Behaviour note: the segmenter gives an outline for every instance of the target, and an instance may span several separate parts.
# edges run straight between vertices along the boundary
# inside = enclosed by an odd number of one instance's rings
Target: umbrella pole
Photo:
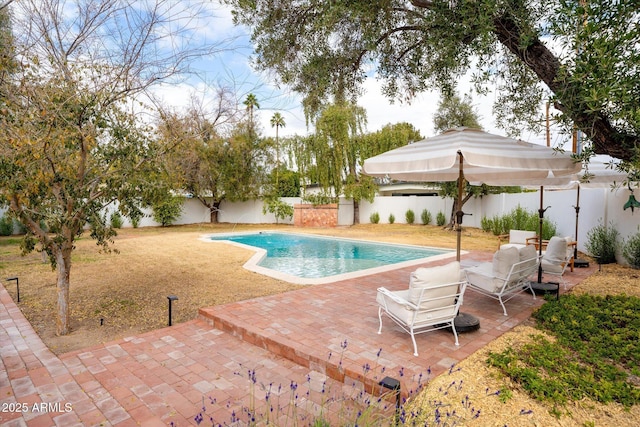
[[[460,262],[461,242],[461,230],[462,216],[463,216],[461,208],[462,200],[462,193],[464,189],[463,158],[462,152],[458,151],[459,159],[459,170],[458,187],[458,191],[456,205],[456,231],[457,235],[456,248],[456,260]]]
[[[534,292],[552,292],[559,296],[559,283],[553,282],[542,282],[542,264],[540,261],[538,271],[538,279],[536,283],[532,283],[531,286]],[[544,208],[543,199],[543,193],[544,189],[542,185],[540,188],[540,197],[539,220],[539,224],[538,247],[540,260],[542,256],[542,249],[543,241],[542,237],[544,216],[545,211],[550,207]]]
[[[577,191],[577,196],[575,210],[576,214],[575,231],[575,241],[573,261],[573,267],[589,267],[589,261],[581,259],[578,259],[578,251],[577,247],[579,226],[578,228],[579,220],[579,214],[580,208],[579,204],[580,196],[580,184],[578,184]]]
[[[540,186],[540,198],[539,219],[538,247],[540,260],[542,257],[542,249],[543,243],[542,245],[543,237],[542,239],[543,230],[544,212],[547,210],[542,206],[544,206],[543,201],[543,193],[544,189],[543,186]],[[542,283],[542,267],[540,262],[538,272],[538,283]]]
[[[578,232],[578,228],[579,212],[580,208],[579,204],[580,196],[580,185],[578,185],[577,190],[577,196],[575,210],[576,214],[575,231],[575,238],[576,244],[574,248],[574,260],[578,259],[577,258],[577,250]]]

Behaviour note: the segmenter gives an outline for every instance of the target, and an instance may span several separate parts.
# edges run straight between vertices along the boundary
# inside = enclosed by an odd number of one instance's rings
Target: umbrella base
[[[573,263],[574,267],[581,268],[588,268],[589,266],[589,262],[588,260],[580,259],[574,259]]]
[[[459,313],[454,320],[454,324],[457,332],[470,332],[478,330],[480,327],[480,322],[478,318],[467,313],[459,312]]]
[[[556,298],[559,298],[560,283],[556,282],[534,282],[530,284],[536,295],[544,295],[550,293],[556,295]]]

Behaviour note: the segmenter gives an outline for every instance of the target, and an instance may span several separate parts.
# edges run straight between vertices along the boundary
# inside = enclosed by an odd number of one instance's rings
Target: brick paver
[[[404,395],[416,389],[429,378],[448,369],[495,338],[525,320],[542,301],[523,293],[506,304],[509,316],[503,316],[498,302],[470,291],[465,294],[463,311],[480,318],[481,330],[460,335],[460,347],[455,347],[450,331],[438,331],[417,336],[419,357],[414,357],[410,338],[385,318],[382,334],[377,334],[378,322],[375,293],[379,285],[394,289],[406,288],[413,267],[335,283],[312,286],[283,294],[202,309],[199,318],[185,323],[58,356],[45,346],[2,285],[0,289],[0,425],[5,426],[135,426],[195,425],[200,414],[207,424],[229,424],[235,419],[246,421],[255,413],[261,419],[285,421],[294,417],[304,426],[322,410],[336,420],[340,417],[350,418],[342,411],[363,405],[362,389],[377,393],[374,386],[385,375],[401,380]],[[596,269],[592,267],[565,273],[570,288]],[[471,252],[466,258],[489,260],[492,254]],[[392,404],[383,400],[382,405],[392,410]]]

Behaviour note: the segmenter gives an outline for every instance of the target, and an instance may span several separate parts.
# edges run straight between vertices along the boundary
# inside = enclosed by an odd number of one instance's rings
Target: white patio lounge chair
[[[569,237],[565,238],[554,236],[548,242],[546,250],[541,259],[542,272],[546,275],[551,275],[557,277],[562,284],[566,291],[566,282],[563,276],[573,257],[573,248],[571,240]]]
[[[461,280],[460,264],[456,261],[446,265],[428,268],[420,268],[411,273],[409,288],[401,291],[391,291],[383,287],[378,288],[376,300],[379,306],[378,312],[380,324],[378,333],[382,333],[382,318],[384,313],[406,332],[410,334],[414,349],[414,355],[418,356],[417,346],[415,336],[417,334],[450,327],[453,331],[456,345],[459,345],[457,332],[454,324],[454,320],[463,301],[463,295],[466,288],[466,281]]]
[[[535,294],[531,286],[529,277],[538,272],[538,257],[534,246],[530,245],[520,248],[510,247],[498,250],[494,255],[493,262],[487,262],[465,269],[469,289],[498,300],[503,308],[504,316],[508,315],[504,304],[518,294],[529,289],[535,300]]]
[[[535,231],[519,230],[510,230],[509,234],[499,235],[498,238],[498,249],[502,249],[512,247],[518,248],[519,249],[531,243],[528,241],[537,239],[537,234]],[[503,244],[503,241],[508,237],[508,242]]]

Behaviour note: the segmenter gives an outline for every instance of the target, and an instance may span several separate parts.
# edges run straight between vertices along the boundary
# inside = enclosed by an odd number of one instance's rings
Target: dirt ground
[[[211,225],[200,225],[160,228],[120,229],[113,248],[118,252],[102,253],[89,236],[78,240],[71,270],[71,333],[63,337],[55,336],[56,275],[38,253],[20,256],[16,238],[0,238],[0,272],[5,277],[20,276],[20,308],[48,347],[57,354],[84,348],[166,326],[168,295],[175,294],[180,298],[172,304],[174,324],[196,317],[198,308],[288,291],[301,287],[244,270],[242,266],[253,253],[241,248],[204,242],[199,239],[203,234],[258,229],[278,229],[293,230],[292,226]],[[456,233],[433,226],[394,224],[365,224],[346,228],[302,230],[295,231],[363,239],[449,248],[455,248]],[[464,381],[466,387],[460,391],[486,401],[486,387],[493,381],[498,388],[505,385],[485,363],[488,347],[496,351],[514,340],[526,339],[535,330],[525,324],[495,341],[460,364],[460,371],[434,379],[429,389],[434,390],[451,381]],[[576,402],[569,410],[572,415],[560,422],[554,418],[536,418],[526,414],[512,421],[508,425],[640,425],[640,411],[636,407],[629,413],[614,405],[603,407],[587,402]],[[617,292],[639,296],[638,271],[616,265],[607,265],[576,288],[575,292],[603,294]],[[497,247],[497,238],[480,230],[468,228],[463,231],[463,249],[494,251]],[[526,408],[541,407],[512,385],[513,397],[488,411],[515,413]],[[493,425],[506,418],[482,416]],[[8,292],[16,299],[15,285],[5,283]],[[549,410],[535,410],[536,415]],[[428,392],[420,397],[428,399]]]

